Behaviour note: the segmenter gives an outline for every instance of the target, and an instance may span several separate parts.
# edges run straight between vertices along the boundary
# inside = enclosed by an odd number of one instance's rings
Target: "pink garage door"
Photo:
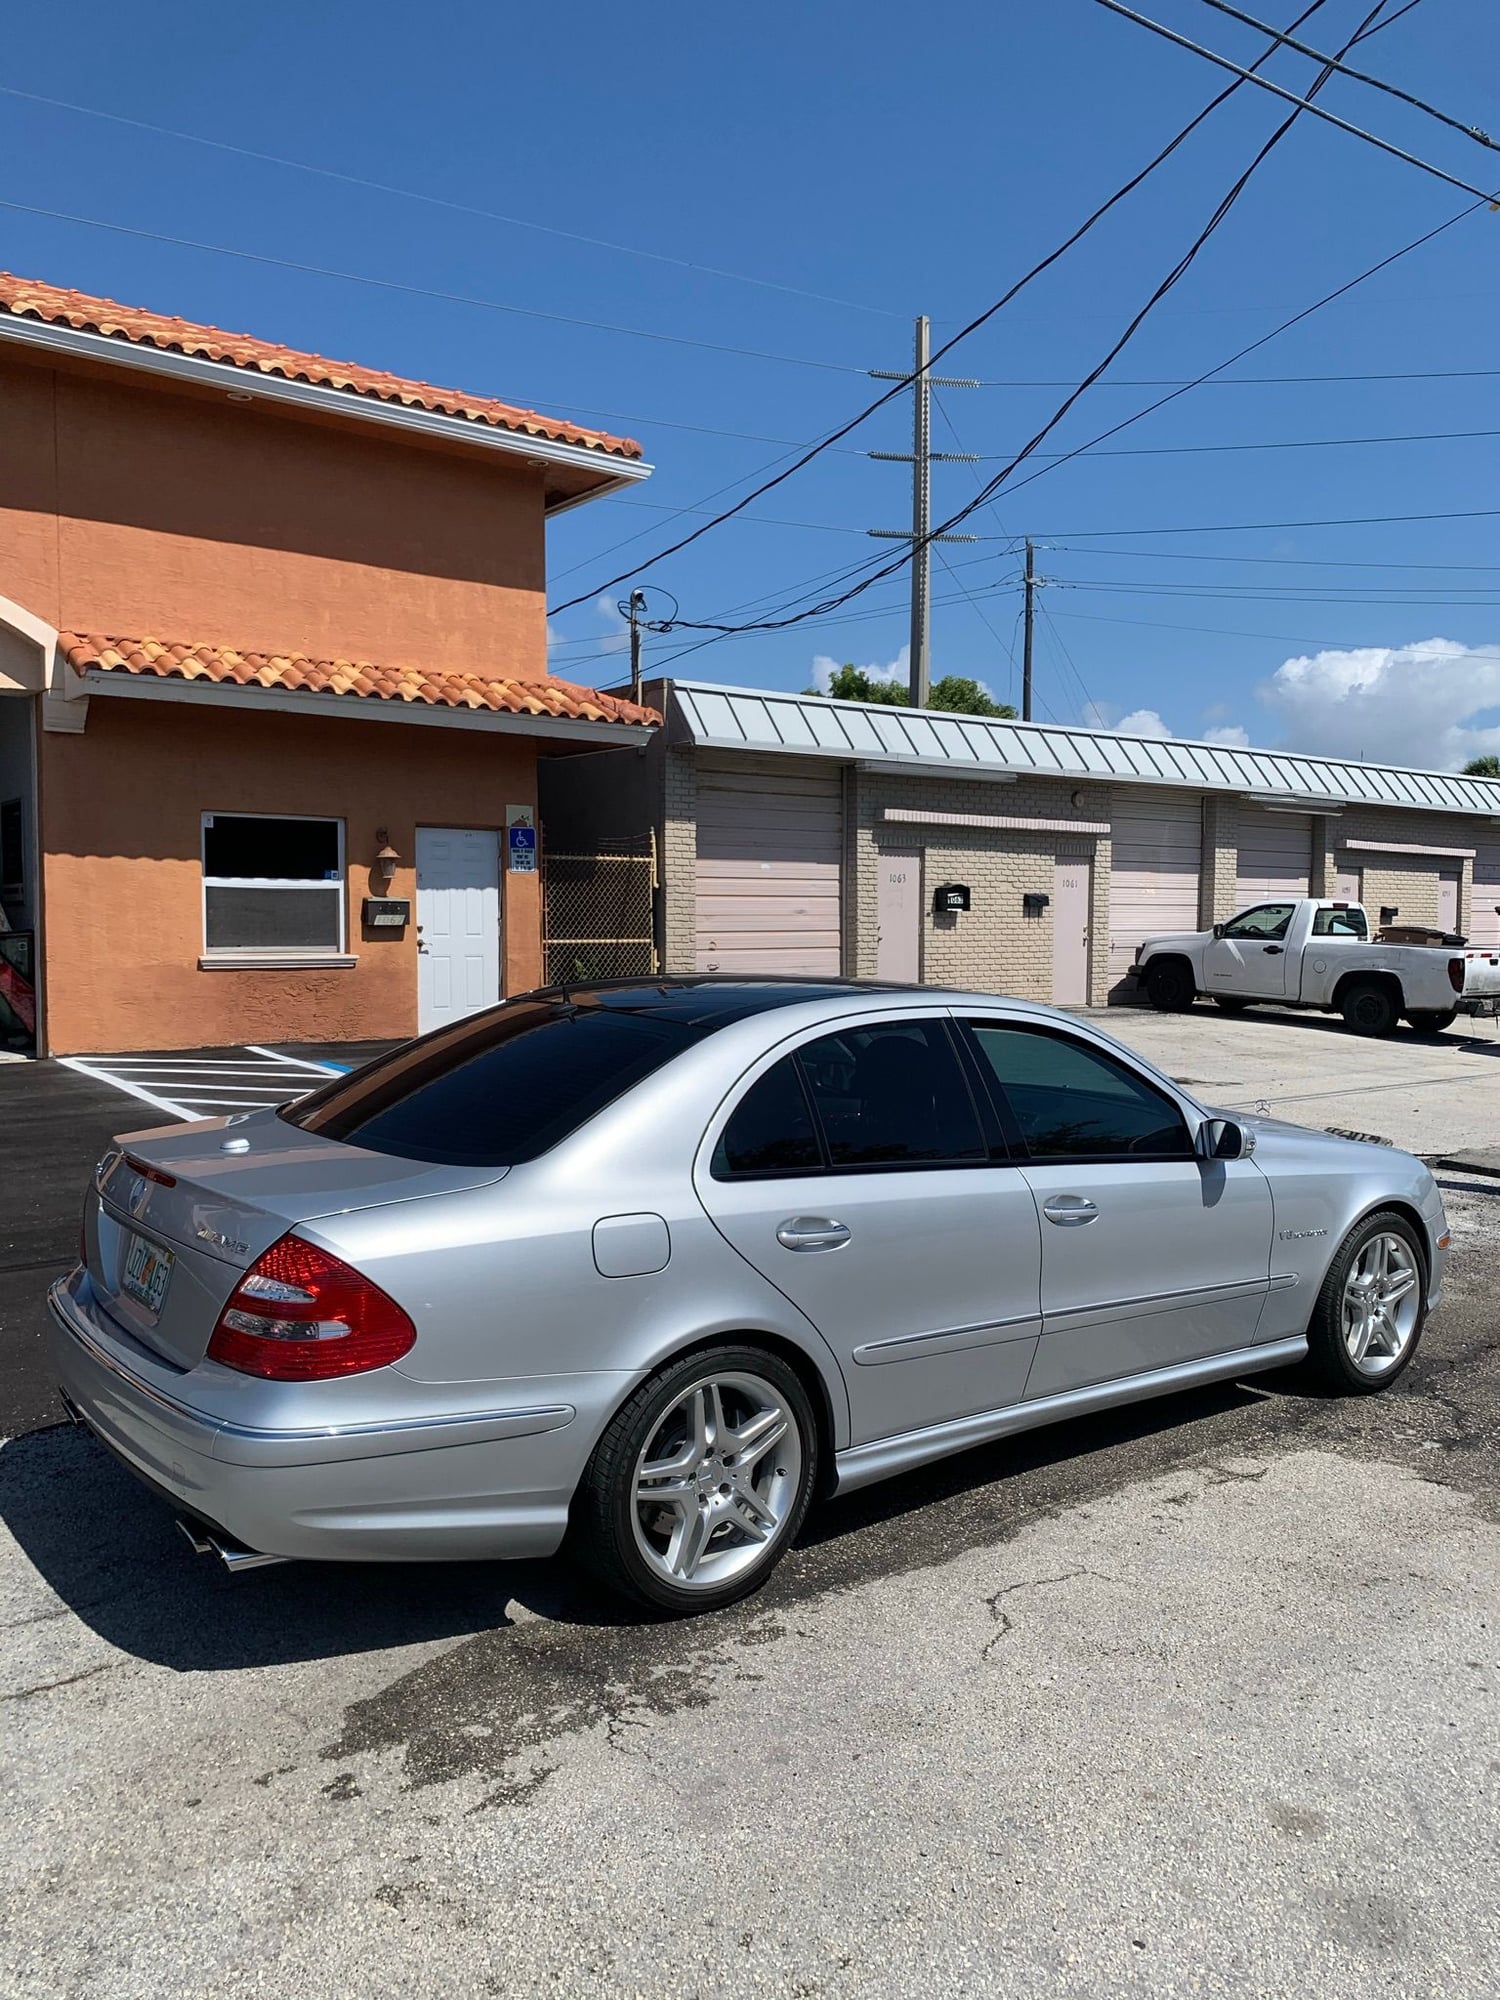
[[[1500,945],[1500,914],[1496,911],[1500,902],[1500,843],[1483,843],[1477,846],[1474,867],[1469,935],[1473,944],[1488,946]]]
[[[1286,897],[1308,896],[1312,862],[1312,821],[1308,815],[1276,812],[1245,805],[1239,815],[1236,903],[1240,909],[1257,902]]]
[[[699,971],[838,976],[841,970],[842,791],[839,770],[786,759],[713,764],[700,758],[698,769],[696,892],[696,964]]]
[[[1199,797],[1118,787],[1112,813],[1113,853],[1110,894],[1110,978],[1119,979],[1130,970],[1136,948],[1145,937],[1171,931],[1197,930],[1202,840],[1202,813]]]

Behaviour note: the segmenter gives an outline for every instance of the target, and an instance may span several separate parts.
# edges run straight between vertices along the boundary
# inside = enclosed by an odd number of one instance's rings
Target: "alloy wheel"
[[[1380,1232],[1360,1247],[1345,1283],[1342,1304],[1342,1334],[1350,1363],[1363,1376],[1374,1379],[1389,1373],[1400,1362],[1416,1332],[1420,1313],[1421,1290],[1420,1273],[1412,1248],[1398,1235]]]
[[[739,1372],[708,1375],[688,1385],[661,1414],[638,1455],[633,1472],[631,1517],[637,1547],[649,1566],[676,1590],[714,1591],[768,1562],[798,1501],[804,1449],[797,1420],[782,1394],[761,1376]]]

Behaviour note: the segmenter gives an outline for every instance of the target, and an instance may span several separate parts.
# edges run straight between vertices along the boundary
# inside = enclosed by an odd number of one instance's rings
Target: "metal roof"
[[[1308,807],[1359,803],[1500,818],[1500,781],[1277,751],[1242,749],[1185,740],[1136,737],[1105,731],[1001,720],[687,681],[670,683],[669,737],[704,748],[808,755],[930,769],[947,777],[1006,773],[1095,779],[1255,795],[1268,804],[1306,800]]]

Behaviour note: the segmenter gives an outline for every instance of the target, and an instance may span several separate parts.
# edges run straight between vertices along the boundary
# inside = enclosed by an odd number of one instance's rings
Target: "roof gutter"
[[[286,405],[323,414],[523,458],[532,464],[565,466],[599,475],[602,483],[588,494],[567,496],[546,511],[551,515],[649,477],[654,467],[642,460],[631,460],[595,448],[568,444],[475,421],[390,403],[357,393],[301,382],[107,336],[0,312],[0,338],[45,351],[117,367],[125,366],[246,400]]]
[[[303,715],[323,715],[345,720],[367,720],[602,743],[615,747],[645,744],[652,732],[648,726],[478,709],[441,707],[390,698],[328,694],[269,688],[260,685],[136,677],[116,670],[89,669],[80,677],[70,669],[66,670],[85,695]]]

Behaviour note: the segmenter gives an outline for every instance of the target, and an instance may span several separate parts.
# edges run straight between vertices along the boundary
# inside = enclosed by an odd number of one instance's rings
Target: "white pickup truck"
[[[1371,1037],[1390,1034],[1403,1016],[1417,1031],[1439,1032],[1458,1015],[1500,1012],[1500,950],[1464,949],[1462,945],[1400,944],[1371,941],[1367,914],[1360,904],[1316,897],[1258,903],[1209,931],[1148,937],[1138,948],[1132,974],[1152,1004],[1162,1011],[1184,1011],[1203,995],[1230,1011],[1263,1002],[1339,1013],[1350,1031]]]

